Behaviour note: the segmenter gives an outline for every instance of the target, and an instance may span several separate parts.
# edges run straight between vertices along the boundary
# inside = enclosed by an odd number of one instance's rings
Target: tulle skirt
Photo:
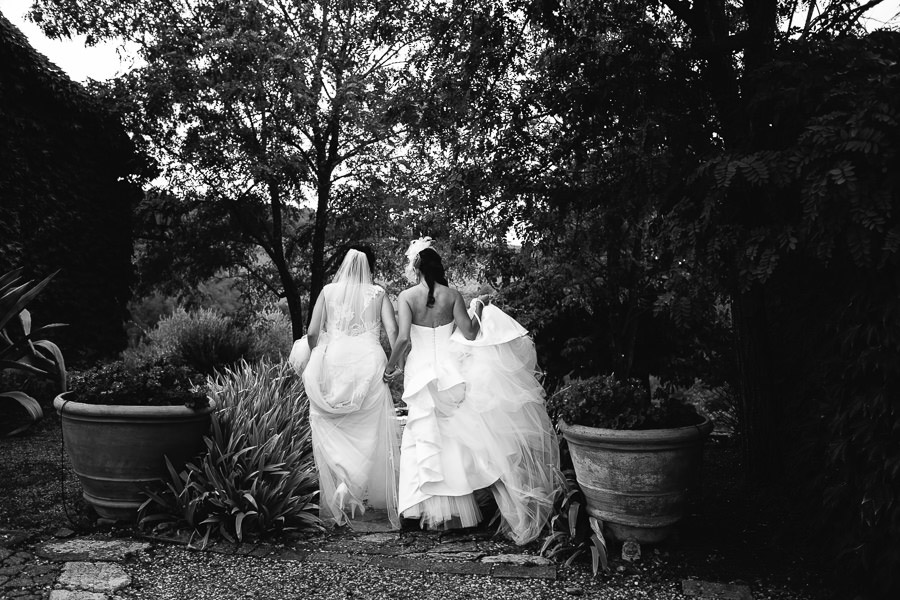
[[[306,391],[310,400],[310,421],[313,451],[320,482],[320,515],[324,521],[342,525],[369,507],[385,510],[392,525],[399,528],[398,498],[399,430],[389,389],[382,379],[387,357],[374,335],[365,334],[358,336],[336,335],[325,339],[313,350],[303,376]]]
[[[519,337],[497,344],[458,344],[457,349],[467,383],[464,410],[477,414],[487,433],[483,435],[473,428],[463,431],[461,442],[477,454],[488,458],[492,470],[500,475],[490,489],[501,513],[500,530],[518,544],[525,544],[537,538],[550,517],[561,479],[559,469],[559,447],[557,437],[544,405],[544,391],[535,376],[536,358],[533,342],[529,337]],[[489,311],[487,306],[482,320],[497,320],[509,317],[499,310]]]
[[[500,530],[518,544],[524,544],[537,538],[550,516],[558,489],[559,475],[559,454],[557,437],[545,409],[543,388],[535,377],[536,357],[533,343],[519,324],[496,307],[487,306],[482,315],[482,333],[475,341],[467,341],[458,334],[453,335],[438,361],[451,361],[465,383],[442,389],[437,378],[421,389],[404,395],[410,410],[402,442],[400,482],[400,510],[404,517],[420,519],[425,526],[435,527],[456,518],[463,527],[476,525],[481,516],[473,496],[474,490],[490,488],[501,514]]]

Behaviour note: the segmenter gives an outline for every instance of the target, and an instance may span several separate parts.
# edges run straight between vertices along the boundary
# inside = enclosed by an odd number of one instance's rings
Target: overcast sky
[[[0,12],[26,35],[34,48],[43,54],[75,80],[81,82],[87,79],[106,80],[130,68],[131,62],[121,62],[113,44],[102,44],[92,47],[85,47],[83,35],[70,40],[59,41],[48,39],[35,24],[25,20],[24,16],[31,4],[31,0],[0,0]],[[900,0],[886,0],[866,15],[871,19],[868,25],[869,29],[877,29],[883,23],[893,19],[894,25],[899,25]]]
[[[101,44],[91,47],[85,47],[83,36],[78,36],[70,40],[61,41],[48,39],[36,25],[23,17],[31,5],[31,0],[0,0],[0,12],[26,35],[34,48],[63,70],[74,80],[82,82],[89,78],[100,80],[105,80],[113,77],[126,69],[120,61],[114,45],[108,44]]]

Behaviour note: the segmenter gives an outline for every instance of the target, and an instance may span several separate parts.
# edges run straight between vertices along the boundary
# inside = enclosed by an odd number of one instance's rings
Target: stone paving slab
[[[307,560],[311,562],[317,562],[339,564],[365,564],[369,562],[370,558],[366,556],[362,556],[342,554],[331,552],[313,552],[308,555]]]
[[[465,552],[473,552],[478,550],[477,544],[473,542],[446,542],[435,545],[427,552],[434,554]]]
[[[149,547],[149,543],[126,540],[108,540],[73,539],[47,543],[37,548],[35,552],[44,558],[59,562],[82,561],[95,561],[118,562],[123,561],[130,555],[144,551]]]
[[[362,533],[383,533],[396,532],[397,530],[390,522],[385,511],[377,509],[370,508],[363,515],[358,515],[350,521],[349,527],[353,532]]]
[[[507,564],[495,564],[492,571],[492,576],[502,578],[541,579],[548,579],[555,580],[557,576],[556,565],[545,565],[523,566]]]
[[[478,551],[464,551],[444,552],[428,551],[424,555],[429,558],[438,558],[442,560],[456,560],[475,561],[485,557],[485,553]]]
[[[107,600],[107,595],[102,593],[84,591],[82,590],[64,590],[59,589],[55,590],[52,590],[49,597],[49,600]]]
[[[324,549],[328,551],[350,552],[367,555],[388,555],[392,556],[397,555],[407,555],[414,552],[406,549],[395,547],[380,547],[376,546],[360,547],[355,547],[345,545],[337,547],[326,546]]]
[[[86,591],[112,593],[130,585],[131,579],[121,566],[115,563],[102,562],[98,563],[82,562],[67,562],[57,582],[64,587],[76,590],[82,590]]]
[[[713,582],[709,582],[701,580],[682,580],[682,587],[683,595],[720,600],[752,600],[752,595],[750,591],[749,586],[741,584],[729,584]]]
[[[275,549],[269,546],[257,545],[246,545],[237,546],[232,553],[236,555],[245,556],[253,556],[259,558],[264,558],[272,555],[276,552]]]
[[[276,555],[278,559],[285,560],[289,560],[301,562],[307,560],[310,553],[309,551],[286,550],[288,551],[282,551]]]
[[[369,544],[384,544],[401,541],[399,532],[382,532],[380,533],[372,533],[358,537],[353,541]]]
[[[491,575],[491,566],[482,563],[462,562],[446,562],[411,560],[406,558],[382,556],[376,556],[371,559],[369,564],[385,568],[403,570],[449,574],[474,575]]]
[[[519,554],[502,554],[498,555],[485,556],[481,561],[485,563],[498,563],[524,566],[537,565],[552,565],[553,561],[547,558],[535,555]]]

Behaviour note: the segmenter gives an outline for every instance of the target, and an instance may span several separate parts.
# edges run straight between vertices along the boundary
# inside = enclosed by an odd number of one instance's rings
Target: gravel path
[[[499,577],[497,568],[474,575],[415,570],[410,548],[420,548],[419,558],[458,545],[457,552],[440,555],[436,560],[454,564],[479,564],[481,554],[536,553],[537,543],[521,549],[490,536],[490,531],[476,530],[471,536],[403,531],[395,545],[410,547],[393,553],[376,544],[363,545],[359,533],[337,532],[311,539],[282,539],[237,551],[256,555],[237,555],[234,546],[219,544],[210,551],[194,551],[180,545],[154,539],[145,550],[120,563],[131,582],[107,598],[135,599],[348,598],[405,598],[447,600],[456,598],[531,599],[585,597],[603,599],[684,599],[684,581],[700,580],[748,589],[754,599],[779,600],[785,599],[816,600],[828,597],[821,573],[802,537],[787,534],[783,524],[791,520],[785,504],[770,500],[773,493],[748,493],[737,484],[737,451],[727,446],[711,446],[705,456],[703,500],[683,523],[679,539],[658,548],[645,548],[642,561],[633,565],[614,557],[611,573],[593,579],[588,563],[557,567],[555,579]],[[58,578],[64,564],[43,558],[39,550],[58,536],[73,538],[144,540],[137,531],[98,527],[80,498],[80,488],[67,464],[61,460],[59,421],[50,414],[37,428],[21,438],[0,438],[0,598],[32,599],[62,597]]]

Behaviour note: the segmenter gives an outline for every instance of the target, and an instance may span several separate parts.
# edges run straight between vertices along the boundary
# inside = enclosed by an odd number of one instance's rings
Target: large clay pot
[[[67,400],[62,393],[54,401],[54,407],[61,416],[64,444],[74,469],[82,484],[84,498],[102,517],[118,520],[135,520],[139,506],[147,499],[142,490],[169,478],[164,457],[168,456],[176,468],[180,468],[203,448],[203,436],[208,432],[213,405],[197,410],[181,406],[130,406],[86,404]]]
[[[714,425],[706,418],[696,426],[676,428],[633,431],[615,430],[572,425],[559,421],[560,430],[567,441],[574,465],[577,480],[585,495],[588,513],[603,522],[606,529],[617,540],[651,544],[663,541],[671,532],[675,524],[684,516],[689,496],[699,482],[703,443]]]

